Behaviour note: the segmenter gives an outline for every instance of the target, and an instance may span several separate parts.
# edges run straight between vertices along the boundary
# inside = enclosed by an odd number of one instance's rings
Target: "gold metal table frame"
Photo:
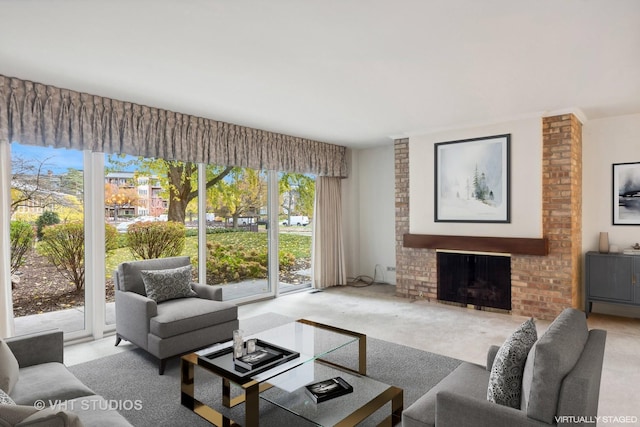
[[[195,398],[195,383],[194,368],[198,363],[198,356],[195,352],[181,357],[181,404],[211,423],[219,427],[225,427],[238,426],[239,424]],[[210,372],[222,377],[222,405],[229,408],[245,402],[245,422],[247,427],[259,426],[259,394],[272,387],[268,382],[263,383],[250,379],[246,383],[238,384],[244,391],[238,396],[231,398],[231,382],[225,370],[221,369],[217,370],[208,366],[203,368]],[[391,415],[380,424],[391,426],[397,424],[400,420],[403,407],[403,390],[397,387],[391,386],[386,390],[335,425],[341,427],[353,426],[361,422],[387,403],[391,402]],[[358,338],[358,369],[355,370],[318,357],[315,361],[343,370],[364,376],[366,376],[366,335],[348,330],[303,319],[297,321],[320,329],[324,329]]]

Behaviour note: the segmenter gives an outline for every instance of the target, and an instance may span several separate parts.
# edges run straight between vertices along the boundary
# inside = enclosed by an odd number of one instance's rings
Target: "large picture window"
[[[181,255],[190,256],[194,268],[194,281],[222,287],[224,300],[239,302],[311,287],[311,250],[315,179],[312,175],[271,172],[246,168],[209,165],[121,155],[93,155],[74,150],[37,147],[13,143],[11,147],[11,259],[13,283],[13,311],[17,334],[58,327],[64,331],[67,339],[91,334],[99,336],[114,329],[116,323],[113,272],[121,262]],[[151,246],[145,238],[159,229],[162,236],[173,236],[161,246],[155,238]],[[104,226],[104,239],[95,229]]]

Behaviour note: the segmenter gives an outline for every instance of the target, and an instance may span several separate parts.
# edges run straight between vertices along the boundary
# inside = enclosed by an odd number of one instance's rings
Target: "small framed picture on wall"
[[[612,193],[613,197],[612,201],[613,213],[613,225],[640,225],[640,161],[633,163],[625,163],[613,164],[613,189]]]

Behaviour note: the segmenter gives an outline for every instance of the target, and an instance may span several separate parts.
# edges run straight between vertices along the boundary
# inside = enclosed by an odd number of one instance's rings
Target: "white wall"
[[[349,177],[342,181],[342,203],[345,262],[348,277],[355,277],[360,274],[359,253],[359,249],[361,245],[359,231],[359,217],[360,207],[358,202],[359,186],[359,157],[357,153],[352,150],[348,150]]]
[[[541,116],[524,119],[485,126],[453,130],[411,137],[409,145],[410,159],[410,232],[417,234],[430,234],[542,238],[542,131]],[[434,222],[434,143],[498,135],[511,134],[510,156],[511,160],[511,222],[507,224],[475,223],[456,223]]]
[[[395,272],[387,271],[387,267],[395,267],[395,169],[393,142],[389,141],[389,145],[367,149],[356,150],[352,152],[350,176],[343,184],[343,205],[345,224],[347,263],[347,270],[350,277],[364,275],[372,277],[376,276],[376,281],[396,284]]]
[[[583,251],[597,250],[599,232],[608,232],[610,244],[618,246],[622,249],[640,241],[640,226],[620,225],[612,225],[613,194],[612,181],[612,164],[619,163],[640,162],[640,114],[636,114],[587,121],[583,127],[583,204],[582,208],[583,224]]]
[[[582,244],[584,252],[598,250],[598,237],[600,232],[608,232],[610,244],[618,246],[621,250],[640,241],[640,226],[622,225],[612,225],[613,194],[612,167],[613,163],[623,163],[640,162],[640,114],[635,114],[587,121],[583,127],[583,183],[582,212],[583,224]],[[616,304],[594,303],[593,312],[634,317],[640,317],[640,308]]]

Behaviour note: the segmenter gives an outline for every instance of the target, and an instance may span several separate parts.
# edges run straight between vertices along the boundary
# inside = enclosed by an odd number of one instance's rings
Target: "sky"
[[[35,160],[39,162],[46,159],[46,171],[50,170],[55,174],[61,174],[66,172],[70,168],[79,170],[83,170],[83,152],[79,150],[36,146],[26,145],[13,142],[11,145],[11,150],[12,156],[17,156],[27,160]],[[108,158],[105,154],[105,167],[109,166]]]

